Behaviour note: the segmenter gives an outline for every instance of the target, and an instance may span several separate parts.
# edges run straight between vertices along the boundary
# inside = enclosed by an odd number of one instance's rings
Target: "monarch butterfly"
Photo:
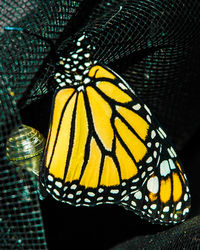
[[[101,204],[118,204],[155,223],[166,224],[174,224],[184,220],[190,209],[190,194],[187,179],[182,169],[180,161],[166,134],[148,108],[137,96],[129,84],[115,72],[109,68],[91,60],[91,51],[95,49],[88,41],[84,33],[80,38],[75,41],[74,51],[65,57],[60,55],[54,77],[59,86],[54,95],[49,131],[40,171],[40,178],[41,182],[48,192],[57,200],[77,206],[93,206]]]
[[[190,195],[187,180],[175,151],[169,142],[166,134],[155,119],[150,110],[136,95],[127,82],[111,69],[96,62],[92,62],[90,53],[93,47],[84,42],[87,36],[83,35],[76,42],[75,52],[71,52],[67,57],[59,57],[58,70],[55,74],[55,79],[60,86],[56,92],[53,101],[52,114],[48,136],[43,158],[41,173],[41,181],[51,195],[59,201],[78,206],[92,206],[105,203],[118,204],[132,210],[137,214],[156,223],[167,224],[181,222],[189,212],[190,204]]]

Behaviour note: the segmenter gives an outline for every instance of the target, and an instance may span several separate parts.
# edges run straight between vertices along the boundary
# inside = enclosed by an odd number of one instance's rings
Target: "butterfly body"
[[[91,46],[87,45],[85,51],[81,46],[84,36],[76,42],[77,49],[66,58],[60,56],[59,63],[59,70],[55,75],[55,79],[60,86],[54,96],[51,121],[46,146],[44,153],[40,177],[43,184],[51,195],[59,201],[78,206],[93,206],[101,204],[119,204],[154,222],[166,224],[177,223],[184,219],[189,211],[190,203],[190,195],[186,177],[181,168],[180,162],[164,131],[160,126],[148,107],[138,98],[128,83],[112,70],[95,62],[90,59]]]

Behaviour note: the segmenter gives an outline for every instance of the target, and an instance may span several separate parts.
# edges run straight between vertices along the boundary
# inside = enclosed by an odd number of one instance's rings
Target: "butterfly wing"
[[[91,80],[86,84],[63,88],[55,94],[50,128],[45,150],[41,178],[42,182],[46,187],[47,191],[60,201],[78,206],[80,205],[91,206],[108,203],[116,203],[133,210],[142,216],[161,223],[175,223],[181,220],[189,211],[190,203],[188,185],[175,152],[168,140],[166,134],[152,115],[148,107],[136,96],[134,92],[122,78],[111,70],[100,65],[90,67],[87,77]]]
[[[122,206],[128,209],[132,209],[143,218],[146,218],[150,221],[156,223],[165,224],[176,223],[184,220],[186,215],[189,213],[190,205],[190,194],[188,186],[187,179],[180,166],[180,163],[175,152],[172,147],[168,147],[166,152],[165,145],[161,144],[160,151],[160,157],[156,167],[151,175],[145,178],[140,188],[136,192],[132,192],[125,197],[122,202]]]

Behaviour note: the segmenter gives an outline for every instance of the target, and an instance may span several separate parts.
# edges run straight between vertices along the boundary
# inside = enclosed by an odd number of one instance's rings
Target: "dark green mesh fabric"
[[[145,250],[154,249],[163,249],[167,250],[174,249],[178,250],[179,249],[198,249],[198,248],[200,244],[200,233],[199,231],[200,217],[198,216],[187,221],[182,224],[163,232],[151,235],[142,236],[136,237],[133,239],[123,243],[111,249],[114,250],[126,250],[141,249]]]
[[[93,58],[110,67],[123,77],[150,108],[171,137],[177,149],[182,149],[187,145],[188,141],[197,130],[200,123],[198,112],[200,101],[199,95],[200,37],[200,4],[198,0],[127,0],[91,1],[93,0],[65,1],[61,0],[53,1],[26,0],[10,1],[0,0],[0,44],[1,48],[0,61],[0,185],[0,245],[2,249],[41,249],[46,248],[42,218],[37,193],[37,179],[33,175],[8,161],[5,151],[6,143],[11,131],[23,123],[36,128],[46,136],[50,113],[50,105],[53,92],[57,86],[51,80],[55,67],[55,53],[74,49],[72,40],[84,31],[90,38],[92,43],[96,48]],[[146,244],[137,239],[132,243],[145,248],[148,242],[149,249],[157,244],[163,249],[162,236],[167,239],[169,249],[179,245],[181,250],[187,241],[187,246],[198,247],[200,226],[197,219],[191,219],[174,229],[173,235],[169,229],[165,233],[146,238]],[[54,249],[50,239],[53,234],[56,247],[61,242],[65,242],[67,237],[75,240],[84,234],[82,230],[78,231],[74,239],[71,230],[61,224],[69,210],[76,217],[76,213],[80,213],[84,216],[85,209],[73,210],[67,205],[63,208],[62,220],[57,224],[56,228],[51,230],[54,224],[49,223],[55,214],[46,200],[41,202],[47,236],[48,245],[49,249]],[[90,249],[105,248],[137,235],[149,233],[140,231],[131,233],[132,228],[141,223],[129,225],[130,221],[121,214],[116,214],[116,219],[125,220],[124,227],[118,231],[128,228],[126,236],[113,239],[111,244],[107,239],[112,235],[106,235],[103,239],[100,233],[95,245],[86,244]],[[192,199],[197,201],[197,188],[193,184],[194,173],[197,169],[198,158],[196,162],[186,161],[185,169],[192,187]],[[51,43],[43,39],[17,31],[4,31],[5,26],[23,27],[35,34],[51,40],[55,47],[53,50]],[[88,225],[79,225],[80,221],[76,219],[76,229]],[[60,205],[56,202],[56,212],[60,214]],[[193,233],[188,233],[188,237],[183,237],[185,232],[190,232],[191,227]],[[103,222],[104,228],[109,224],[109,220]],[[56,229],[64,237],[57,236]],[[184,151],[193,157],[192,152]],[[98,214],[104,211],[98,208]],[[111,226],[110,231],[116,231]],[[159,228],[161,232],[167,229]]]
[[[24,170],[19,166],[16,166],[6,158],[6,140],[8,139],[10,132],[21,124],[20,116],[14,99],[13,98],[13,94],[7,80],[1,77],[0,94],[0,249],[46,249],[46,245],[43,226],[39,204],[38,200],[37,185],[35,185],[35,176],[31,175],[28,171]]]

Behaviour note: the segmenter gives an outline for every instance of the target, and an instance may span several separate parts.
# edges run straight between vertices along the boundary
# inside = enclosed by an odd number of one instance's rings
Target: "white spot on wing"
[[[99,188],[98,191],[100,193],[102,193],[104,190],[105,189]]]
[[[163,212],[169,212],[169,206],[165,206],[163,209]]]
[[[53,177],[50,175],[48,175],[48,180],[52,182],[53,181]]]
[[[62,183],[58,181],[57,182],[56,180],[55,185],[60,188],[62,187]]]
[[[84,64],[87,68],[88,66],[89,68],[90,64],[89,62],[85,62]]]
[[[89,53],[85,53],[84,56],[84,57],[89,58],[90,56],[90,54]]]
[[[59,194],[58,190],[54,189],[53,192],[58,196],[60,196],[60,192]]]
[[[135,207],[136,205],[135,201],[131,201],[131,205]]]
[[[78,198],[76,201],[78,204],[81,200],[81,198]]]
[[[77,59],[78,58],[78,54],[73,54],[72,57],[73,59]]]
[[[82,35],[78,40],[80,43],[85,37],[85,35]]]
[[[81,70],[84,70],[84,67],[81,65],[80,64],[78,68]]]
[[[154,139],[156,135],[156,133],[153,129],[151,132],[151,138]]]
[[[121,89],[126,90],[127,90],[127,88],[124,84],[120,83],[118,84]]]
[[[163,160],[160,165],[160,172],[161,176],[165,176],[164,177],[168,175],[170,172],[169,164],[167,160]]]
[[[143,172],[141,176],[141,178],[144,178],[146,174],[146,172]]]
[[[138,102],[138,104],[132,106],[133,109],[137,111],[141,108],[141,106]]]
[[[76,53],[79,53],[83,51],[83,48],[81,48],[77,50]]]
[[[69,79],[66,79],[66,82],[70,84],[73,82]]]
[[[187,192],[184,196],[184,201],[187,201],[188,200],[188,196]]]
[[[152,144],[151,142],[148,142],[147,145],[149,148],[153,145]]]
[[[75,185],[74,183],[71,187],[72,190],[75,190],[77,187],[76,183]]]
[[[152,171],[153,167],[151,166],[147,168],[148,171]]]
[[[72,62],[74,63],[72,64],[76,65],[80,62],[77,60],[76,60]]]
[[[80,80],[82,80],[82,76],[80,75],[76,75],[74,76],[77,81]]]
[[[149,114],[152,115],[150,110],[144,103],[144,107]]]
[[[88,74],[89,70],[87,69],[86,70],[85,69],[83,73],[84,75]]]
[[[180,210],[182,205],[182,202],[179,202],[176,206],[176,210]]]
[[[159,188],[159,181],[157,176],[154,176],[150,178],[147,183],[147,188],[150,192],[154,193],[154,194],[158,192]]]
[[[119,190],[115,189],[111,189],[110,192],[110,193],[115,194],[119,193]]]
[[[127,192],[127,190],[124,190],[121,194],[123,197]]]
[[[84,80],[84,84],[88,84],[90,82],[90,78],[85,78]]]
[[[61,83],[61,79],[58,78],[57,77],[56,82]]]
[[[95,195],[95,193],[91,192],[86,193],[91,197],[94,197]]]
[[[63,66],[67,69],[71,68],[70,67],[70,65],[69,64],[65,64],[65,66]]]
[[[157,130],[161,138],[163,139],[167,137],[166,133],[165,133],[161,127],[159,127],[158,130]]]
[[[188,207],[187,209],[186,207],[183,211],[183,215],[187,214],[189,211]]]
[[[156,209],[157,205],[155,204],[153,204],[149,207],[151,207],[151,209]]]
[[[169,159],[169,164],[171,169],[176,169],[176,167],[172,159]]]
[[[128,201],[130,197],[129,196],[125,196],[122,200],[124,201]]]
[[[170,148],[170,149],[172,153],[174,156],[175,157],[177,157],[177,155],[173,147]]]
[[[139,178],[135,178],[137,179],[133,179],[132,182],[133,183],[140,181],[139,180]]]
[[[174,154],[172,153],[171,148],[167,148],[168,154],[169,152],[170,157],[174,158]]]
[[[175,213],[174,218],[177,219],[178,217],[177,213],[176,215]]]
[[[149,123],[151,123],[151,119],[149,115],[147,115],[146,118]]]
[[[150,156],[146,161],[146,163],[151,163],[152,161],[152,157]]]
[[[141,199],[142,198],[142,194],[141,191],[137,191],[134,195],[135,198],[137,199]]]
[[[66,196],[70,199],[71,199],[75,196],[72,194],[68,194],[68,196]]]
[[[77,90],[77,91],[81,91],[84,90],[84,86],[82,85],[78,87]]]

